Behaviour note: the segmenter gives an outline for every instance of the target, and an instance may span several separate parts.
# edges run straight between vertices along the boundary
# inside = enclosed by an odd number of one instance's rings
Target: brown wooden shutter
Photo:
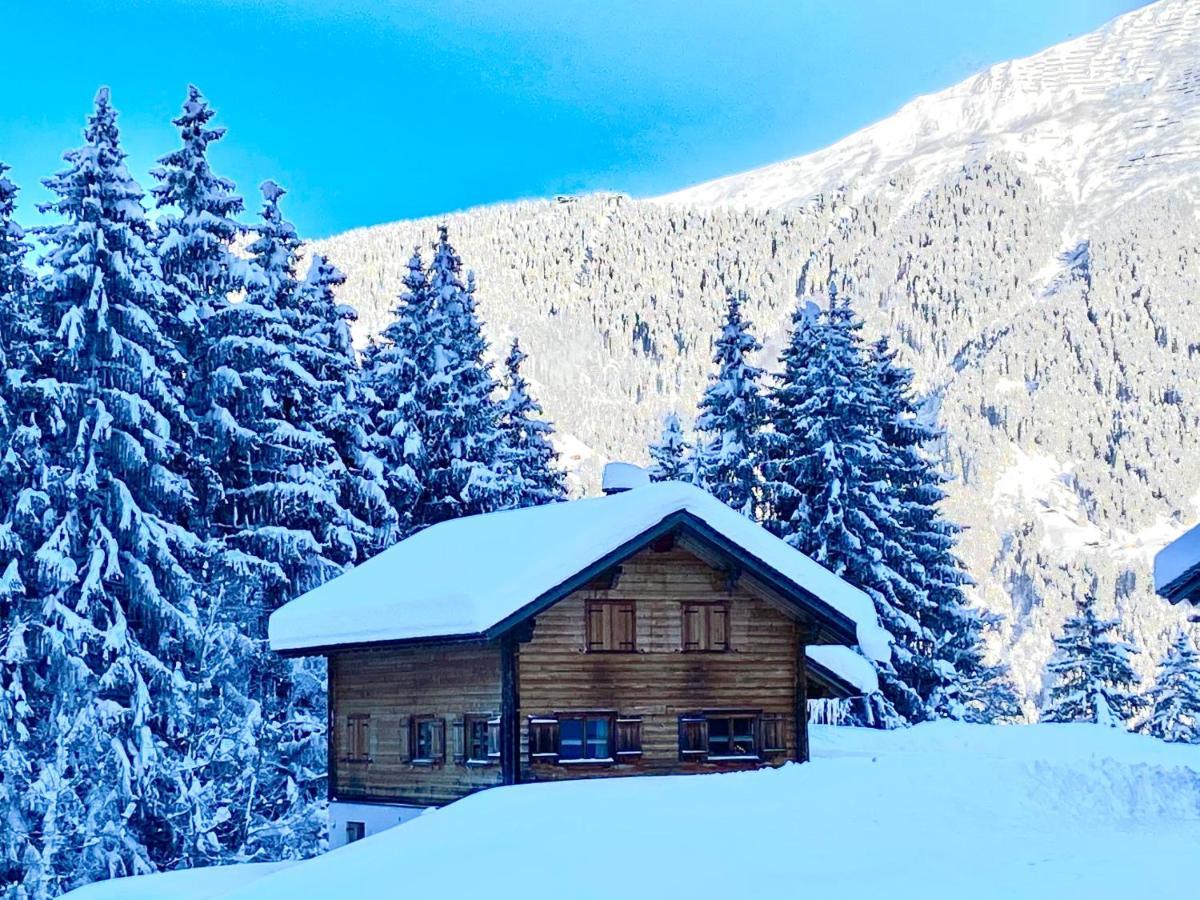
[[[611,649],[630,652],[636,650],[636,610],[634,604],[630,603],[612,605],[614,636]]]
[[[550,762],[557,762],[559,734],[558,722],[556,718],[532,716],[529,720],[528,746],[531,761]]]
[[[679,751],[681,759],[701,759],[708,754],[708,726],[707,719],[701,714],[687,714],[679,717]]]
[[[377,746],[377,729],[371,727],[371,715],[363,715],[360,720],[360,731],[361,733],[360,744],[362,752],[362,758],[369,762],[374,760],[376,756]]]
[[[402,716],[399,720],[399,740],[400,758],[402,762],[411,762],[413,750],[412,716]]]
[[[445,760],[445,741],[446,723],[444,718],[438,718],[433,720],[432,753],[432,759],[440,762]]]
[[[718,651],[726,651],[729,646],[728,628],[729,614],[729,609],[727,605],[723,604],[713,604],[709,609],[708,637],[709,637],[707,649]]]
[[[458,716],[453,719],[451,727],[453,762],[460,765],[465,763],[467,758],[466,745],[465,725],[463,716]]]
[[[685,603],[683,607],[682,620],[682,643],[684,651],[700,649],[700,632],[701,624],[700,620],[702,609],[697,604]]]
[[[643,720],[639,717],[619,717],[616,721],[616,753],[618,757],[630,758],[640,756],[642,752],[641,725]]]
[[[786,740],[785,716],[781,714],[761,714],[759,721],[759,745],[764,756],[773,756],[787,753]]]
[[[587,622],[587,628],[586,645],[588,650],[593,651],[604,650],[606,634],[605,621],[605,611],[606,605],[601,603],[589,603],[586,610]]]

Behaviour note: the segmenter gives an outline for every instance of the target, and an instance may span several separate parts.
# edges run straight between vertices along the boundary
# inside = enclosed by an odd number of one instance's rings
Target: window
[[[636,614],[633,602],[627,601],[588,601],[586,608],[586,647],[589,652],[634,652],[636,648]]]
[[[641,717],[621,717],[609,711],[582,713],[564,713],[553,716],[531,717],[529,721],[529,750],[531,762],[556,763],[564,764],[630,762],[641,754]]]
[[[723,652],[729,649],[728,627],[729,615],[728,604],[722,603],[685,602],[682,606],[682,636],[683,650],[689,652]]]
[[[348,821],[346,824],[346,842],[351,843],[365,838],[365,823],[360,821]]]
[[[348,762],[370,762],[369,739],[370,714],[355,714],[347,716],[344,733],[344,749],[342,760]]]
[[[444,760],[445,732],[445,719],[426,716],[412,719],[411,745],[412,749],[412,762],[422,764],[441,762]]]
[[[558,718],[559,732],[558,762],[612,761],[611,742],[612,722],[611,717],[606,714],[593,716],[563,717]]]
[[[466,762],[470,764],[488,764],[497,761],[500,755],[499,748],[499,717],[484,715],[467,715],[465,721]]]
[[[681,759],[703,759],[713,761],[751,759],[759,759],[759,728],[760,718],[757,713],[743,712],[714,712],[683,715],[679,720],[679,742]],[[773,724],[772,742],[778,742],[782,735],[782,724]]]

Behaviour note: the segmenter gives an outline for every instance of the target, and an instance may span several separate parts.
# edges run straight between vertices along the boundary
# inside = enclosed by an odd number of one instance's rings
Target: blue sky
[[[174,146],[173,118],[191,81],[206,93],[230,133],[214,152],[214,164],[257,203],[256,184],[269,176],[290,189],[286,209],[306,237],[515,198],[607,189],[648,196],[814,150],[887,115],[914,95],[946,87],[987,65],[1035,51],[1093,29],[1142,2],[1131,0],[532,0],[355,1],[129,0],[33,0],[6,9],[0,77],[0,155],[24,190],[23,221],[32,222],[31,203],[46,198],[37,181],[58,168],[61,151],[75,145],[97,86],[111,85],[133,171],[143,182],[154,159]]]

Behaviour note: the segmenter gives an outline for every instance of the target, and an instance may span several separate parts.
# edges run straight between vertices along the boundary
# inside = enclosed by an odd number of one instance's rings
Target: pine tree
[[[35,315],[28,295],[29,277],[24,260],[29,248],[23,229],[15,220],[15,207],[18,190],[15,184],[5,176],[8,166],[0,162],[0,375],[4,380],[0,387],[0,442],[14,425],[13,395],[31,363],[31,348],[35,337],[30,324]]]
[[[693,476],[691,444],[686,440],[678,415],[671,411],[664,418],[663,430],[659,441],[650,446],[649,453],[651,458],[650,475],[653,481],[664,481],[675,480],[692,482]]]
[[[442,226],[428,270],[423,267],[419,253],[414,252],[394,318],[364,360],[368,387],[378,402],[375,433],[384,446],[381,452],[389,471],[389,498],[402,517],[402,533],[409,533],[447,519],[504,508],[519,491],[505,470],[499,406],[494,397],[497,387],[484,356],[487,348],[475,309],[473,277],[463,281],[461,261],[449,243],[447,229]]]
[[[47,534],[33,555],[25,587],[43,605],[37,632],[26,637],[47,704],[37,711],[38,732],[30,738],[40,753],[26,805],[37,820],[37,854],[25,873],[30,893],[51,893],[80,882],[168,867],[178,861],[187,830],[178,820],[187,807],[180,737],[193,713],[199,632],[191,568],[202,544],[183,524],[193,497],[182,467],[177,437],[189,428],[176,378],[186,364],[167,332],[173,313],[153,254],[141,189],[128,174],[107,89],[99,91],[83,146],[64,155],[69,168],[45,182],[57,199],[43,207],[62,222],[41,230],[46,271],[40,310],[50,332],[40,347],[40,401],[29,418],[53,467],[41,477],[46,508],[40,517]]]
[[[914,554],[918,566],[912,576],[924,599],[920,606],[910,611],[928,634],[928,639],[911,648],[915,656],[910,684],[924,701],[926,716],[944,716],[978,722],[1017,718],[1021,711],[1005,665],[985,662],[983,633],[1000,625],[999,616],[970,607],[963,589],[972,582],[954,548],[962,528],[947,520],[940,510],[946,495],[943,486],[947,480],[930,457],[928,448],[943,439],[943,433],[929,413],[921,409],[913,390],[913,371],[896,363],[896,353],[885,336],[871,346],[870,361],[884,416],[880,428],[888,453],[885,461],[886,477],[899,502],[898,520],[904,531],[903,544]]]
[[[1154,685],[1145,696],[1150,705],[1150,714],[1143,728],[1147,733],[1167,741],[1200,744],[1200,653],[1186,633],[1180,628],[1161,662]]]
[[[1131,645],[1113,636],[1120,619],[1101,619],[1096,608],[1096,579],[1092,578],[1090,587],[1077,602],[1076,614],[1064,623],[1062,635],[1054,640],[1056,649],[1046,668],[1048,686],[1041,716],[1041,721],[1054,723],[1089,722],[1116,727],[1127,724],[1145,703],[1135,692],[1139,680],[1128,659],[1135,650]]]
[[[726,320],[716,344],[714,362],[717,367],[701,400],[696,424],[700,483],[717,498],[748,517],[754,518],[760,490],[760,467],[764,453],[764,430],[767,413],[767,400],[760,387],[763,370],[749,364],[748,357],[762,348],[751,332],[752,324],[743,319],[741,310],[746,297],[744,293],[728,295]]]
[[[900,502],[887,477],[889,450],[882,436],[883,402],[859,338],[860,325],[848,298],[840,297],[831,284],[827,311],[815,322],[808,307],[797,312],[795,330],[783,355],[784,366],[772,399],[773,434],[767,459],[765,494],[773,528],[789,544],[871,594],[881,621],[896,639],[892,664],[881,671],[885,695],[905,718],[918,721],[927,715],[923,700],[914,687],[929,668],[925,650],[931,637],[914,613],[929,603],[920,583],[921,568],[905,541]]]
[[[526,356],[515,337],[505,361],[504,386],[507,393],[501,403],[499,424],[505,464],[516,484],[517,494],[507,505],[518,507],[537,505],[564,500],[566,495],[565,475],[557,463],[557,454],[551,442],[554,426],[543,418],[541,405],[530,395],[528,384],[520,370]]]

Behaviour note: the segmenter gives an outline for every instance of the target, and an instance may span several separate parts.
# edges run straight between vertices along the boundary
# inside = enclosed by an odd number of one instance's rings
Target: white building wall
[[[329,804],[329,845],[331,850],[344,846],[349,842],[349,823],[362,823],[366,837],[411,820],[421,814],[428,808],[424,807],[397,804],[375,803],[361,803],[334,801]]]

